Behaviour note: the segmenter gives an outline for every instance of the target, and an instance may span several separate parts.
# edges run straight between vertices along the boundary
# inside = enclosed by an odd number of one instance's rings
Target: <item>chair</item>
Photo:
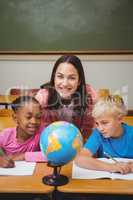
[[[15,88],[11,88],[10,91],[10,95],[18,95],[18,96],[22,95],[20,96],[25,95],[32,95],[30,96],[34,95],[33,96],[37,93],[39,89],[35,88],[31,89],[23,89]]]
[[[0,133],[3,129],[11,127],[15,127],[16,125],[16,124],[12,117],[12,112],[14,112],[10,109],[0,109]]]
[[[0,117],[12,117],[12,112],[14,112],[10,109],[0,109]]]
[[[99,89],[97,93],[98,93],[98,96],[99,98],[108,96],[110,93],[109,89],[105,88],[100,88],[102,89]]]
[[[132,125],[133,127],[133,116],[126,116],[125,115],[124,120],[123,122],[129,124],[127,125]]]
[[[6,128],[13,127],[17,126],[16,125],[12,118],[10,117],[0,117],[0,132]]]

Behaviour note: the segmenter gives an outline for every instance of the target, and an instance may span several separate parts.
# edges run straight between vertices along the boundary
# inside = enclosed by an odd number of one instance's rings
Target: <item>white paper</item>
[[[110,173],[105,171],[102,171],[90,170],[78,167],[75,163],[73,163],[72,174],[72,178],[77,179],[97,179],[104,178],[108,178],[110,177]]]
[[[72,178],[77,179],[99,179],[103,178],[118,179],[129,180],[133,180],[133,173],[124,174],[116,173],[112,173],[105,171],[90,170],[88,169],[82,168],[78,166],[73,162],[72,173]],[[133,163],[133,159],[119,158],[115,158],[116,160],[123,162],[127,162],[132,161]],[[105,162],[106,162],[110,163],[115,162],[110,159],[105,158],[101,158],[98,160],[101,160]]]
[[[129,180],[133,180],[133,173],[124,174],[116,173],[112,173],[111,178],[112,179],[118,179]]]
[[[14,175],[21,176],[28,175],[32,175],[34,171],[36,164],[35,162],[18,161],[15,161],[15,167],[13,168],[1,168],[0,166],[0,175]]]

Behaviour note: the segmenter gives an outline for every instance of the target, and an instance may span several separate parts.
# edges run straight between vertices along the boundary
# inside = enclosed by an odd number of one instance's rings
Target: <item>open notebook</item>
[[[14,175],[21,176],[28,175],[32,175],[34,171],[36,164],[35,162],[18,161],[15,161],[15,167],[11,168],[1,168],[0,166],[0,175]]]
[[[125,174],[115,173],[111,173],[106,171],[102,171],[90,170],[79,167],[73,162],[72,173],[72,178],[75,179],[99,179],[103,178],[118,179],[129,180],[133,180],[133,173]],[[129,161],[133,162],[133,159],[119,158],[115,158],[116,160],[124,162],[129,162]],[[101,161],[102,159],[102,161],[111,163],[114,162],[110,159],[106,158],[100,158]]]

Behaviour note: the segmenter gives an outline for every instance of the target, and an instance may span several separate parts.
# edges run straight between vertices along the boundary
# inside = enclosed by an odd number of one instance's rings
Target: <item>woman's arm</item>
[[[96,92],[92,86],[88,84],[86,84],[86,93],[90,95],[92,99],[93,103],[95,102],[98,96],[97,92]]]
[[[40,89],[35,96],[35,97],[39,102],[42,108],[46,107],[47,106],[48,96],[48,90],[46,89]]]

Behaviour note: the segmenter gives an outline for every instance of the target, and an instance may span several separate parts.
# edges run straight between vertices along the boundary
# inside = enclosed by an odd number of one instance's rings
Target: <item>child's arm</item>
[[[108,163],[98,160],[97,159],[93,157],[92,152],[85,148],[83,148],[80,153],[79,153],[75,159],[75,163],[79,166],[83,168],[96,170],[105,171],[114,172],[118,172],[122,174],[125,174],[131,172],[131,169],[128,163],[123,163],[119,162],[113,163]]]
[[[15,153],[17,154],[10,155],[10,158],[15,161],[20,161],[25,160],[25,153]]]
[[[30,162],[46,162],[47,160],[45,156],[43,155],[41,151],[35,151],[37,152],[32,152],[18,153],[11,156],[10,157],[14,160],[18,161],[23,160]]]
[[[41,151],[38,151],[34,152],[26,152],[25,155],[25,160],[31,162],[47,162],[47,160],[46,156],[43,155]]]

